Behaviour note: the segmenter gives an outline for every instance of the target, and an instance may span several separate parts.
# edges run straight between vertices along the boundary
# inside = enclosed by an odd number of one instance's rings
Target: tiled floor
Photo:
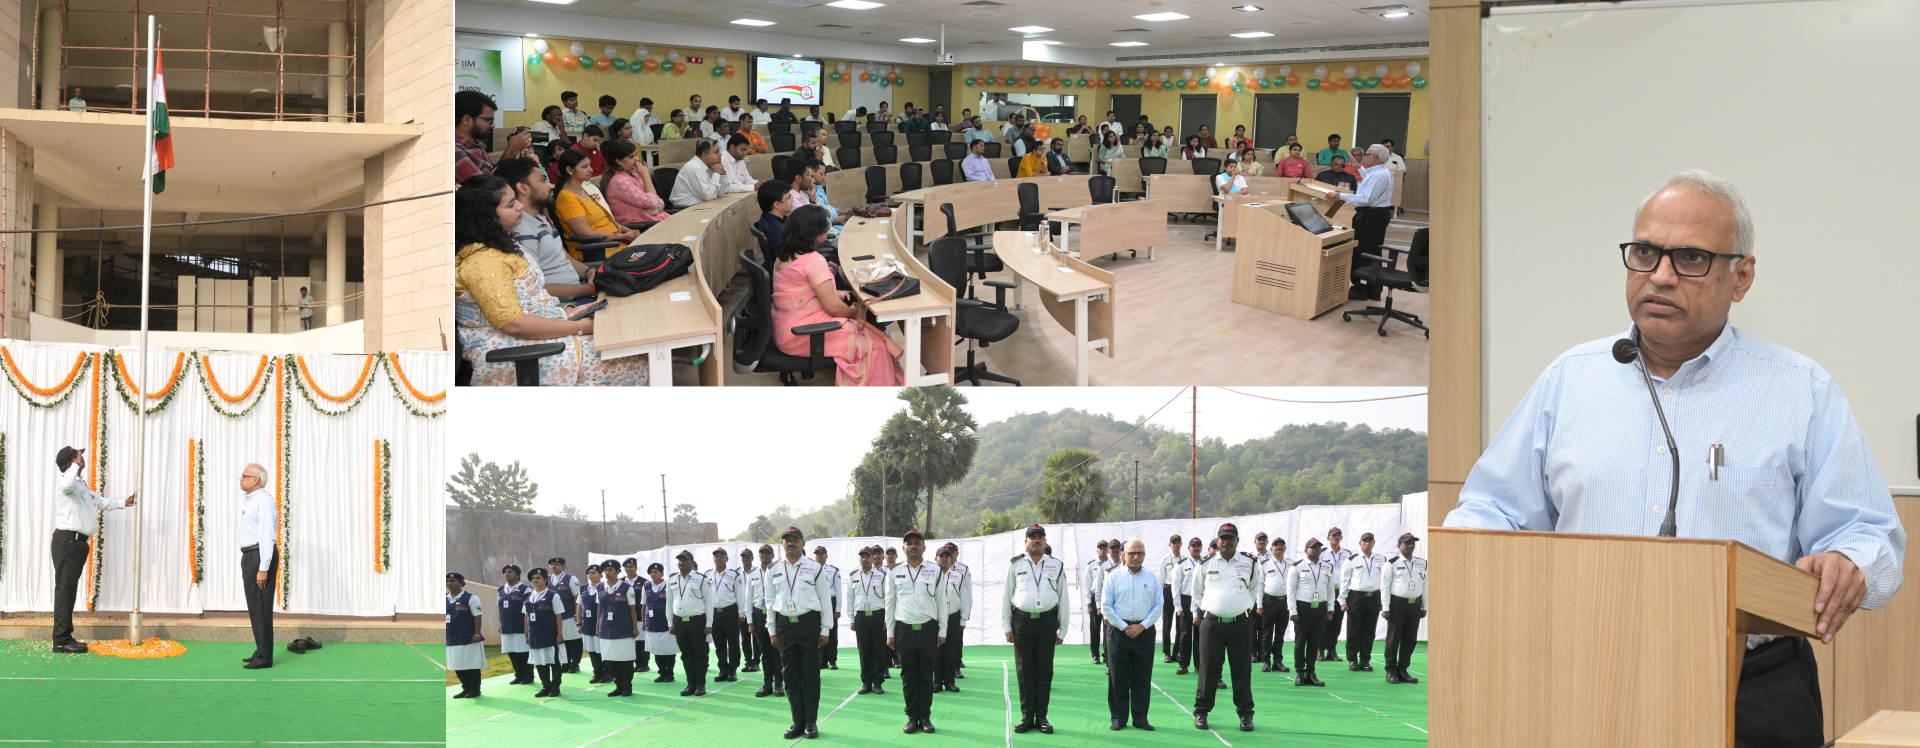
[[[1396,321],[1388,323],[1386,337],[1377,335],[1378,318],[1342,322],[1339,309],[1308,321],[1233,303],[1230,299],[1233,251],[1218,252],[1202,237],[1208,227],[1184,222],[1169,226],[1169,245],[1156,248],[1155,258],[1084,258],[1116,274],[1116,355],[1111,359],[1095,350],[1089,362],[1089,383],[1107,386],[1176,385],[1425,385],[1428,381],[1428,343],[1421,331]],[[990,370],[1018,378],[1026,386],[1061,386],[1074,384],[1072,332],[1053,320],[1030,287],[1019,330],[1011,338],[978,351]],[[1395,308],[1410,312],[1429,324],[1427,295],[1400,292],[1395,296]],[[1389,231],[1388,244],[1405,246],[1413,228],[1424,226],[1424,214],[1408,214]],[[742,375],[728,372],[728,386],[779,385],[776,376],[763,374]],[[675,373],[677,383],[693,384],[692,370],[681,365]],[[822,373],[802,386],[832,385],[831,376]],[[955,365],[965,363],[965,345],[955,348]],[[1372,302],[1349,302],[1343,310],[1359,310]],[[989,299],[988,288],[976,286],[976,295]],[[723,304],[741,289],[733,288],[723,295]]]

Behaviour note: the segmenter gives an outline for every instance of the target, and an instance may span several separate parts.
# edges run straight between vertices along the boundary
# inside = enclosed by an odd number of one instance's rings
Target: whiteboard
[[[1919,487],[1914,423],[1920,408],[1920,254],[1913,215],[1920,155],[1909,140],[1920,111],[1912,51],[1920,4],[1904,0],[1793,0],[1774,2],[1675,3],[1652,1],[1618,5],[1588,4],[1496,9],[1482,23],[1484,438],[1490,441],[1545,367],[1568,347],[1628,330],[1624,275],[1616,245],[1631,238],[1633,212],[1650,189],[1672,170],[1698,167],[1727,177],[1739,188],[1754,218],[1757,263],[1755,286],[1731,312],[1734,326],[1814,359],[1838,382],[1892,487]]]

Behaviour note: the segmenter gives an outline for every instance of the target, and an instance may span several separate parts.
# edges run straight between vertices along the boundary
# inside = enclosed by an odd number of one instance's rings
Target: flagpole
[[[152,119],[155,101],[155,51],[157,47],[155,16],[149,14],[147,62],[148,88],[145,124],[142,129],[144,143],[143,194],[142,258],[140,324],[140,340],[137,358],[137,384],[134,398],[137,417],[135,491],[136,497],[144,493],[144,457],[147,381],[148,317],[152,276],[150,259],[153,193],[152,186],[155,161],[155,143]],[[135,502],[133,545],[133,594],[128,641],[135,646],[142,644],[141,585],[142,510],[146,502],[142,497]]]

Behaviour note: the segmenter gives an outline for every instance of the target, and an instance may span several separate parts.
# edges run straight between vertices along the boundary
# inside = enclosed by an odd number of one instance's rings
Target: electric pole
[[[665,474],[661,474],[662,499],[663,513],[663,526],[665,528],[665,545],[671,546],[671,530],[670,532],[671,519],[667,507],[667,496],[665,478]]]
[[[1191,395],[1192,419],[1190,434],[1190,518],[1197,518],[1197,386],[1190,388]]]
[[[1139,501],[1138,484],[1138,470],[1139,460],[1133,460],[1134,469],[1133,484],[1134,521],[1138,522],[1138,505]]]
[[[610,545],[610,538],[606,515],[605,492],[603,488],[602,493],[603,536],[603,545]]]

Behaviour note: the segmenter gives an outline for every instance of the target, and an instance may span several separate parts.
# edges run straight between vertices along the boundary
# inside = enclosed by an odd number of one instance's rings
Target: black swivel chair
[[[905,134],[905,140],[909,146],[930,144],[930,132],[920,131],[922,132],[911,132]]]
[[[773,270],[774,258],[771,246],[771,239],[765,236],[757,224],[748,224],[749,231],[755,240],[759,249],[759,255],[762,260],[762,264],[767,273],[771,274]],[[748,253],[742,252],[742,258],[746,257]]]
[[[841,120],[833,123],[834,129],[836,133],[841,133],[855,131],[857,128],[857,123],[852,120]]]
[[[769,134],[790,134],[792,130],[792,123],[784,122],[769,122],[767,126]]]
[[[837,134],[837,139],[840,147],[850,147],[857,148],[861,146],[862,142],[861,134],[856,131],[842,131]]]
[[[1163,157],[1142,157],[1138,159],[1137,164],[1143,180],[1141,187],[1137,192],[1145,192],[1144,182],[1152,175],[1165,174],[1167,159]],[[1131,193],[1137,190],[1126,190]]]
[[[678,213],[682,206],[674,206],[670,199],[679,169],[674,167],[661,167],[653,169],[650,173],[656,192],[661,198],[663,202],[663,210],[669,214]]]
[[[563,353],[567,347],[565,343],[541,343],[530,345],[497,349],[490,351],[483,357],[487,363],[512,363],[515,368],[515,385],[523,387],[540,386],[540,359]],[[456,357],[456,386],[471,386],[472,369],[461,351]]]
[[[876,164],[884,165],[897,163],[898,157],[898,151],[897,147],[891,144],[877,144],[872,147],[875,158]]]
[[[865,129],[868,133],[891,132],[888,128],[888,122],[880,120],[876,120],[868,122]]]
[[[616,241],[607,241],[607,235],[589,234],[566,236],[566,242],[580,242],[573,248],[581,253],[581,260],[585,263],[604,262],[606,250],[623,246],[624,243]],[[653,224],[649,223],[644,225],[650,226]]]
[[[1090,204],[1109,204],[1117,201],[1117,181],[1114,177],[1106,175],[1096,175],[1089,178]],[[1137,249],[1128,249],[1130,257],[1137,257]],[[1108,258],[1112,260],[1117,260],[1117,251]]]
[[[954,161],[945,159],[931,161],[929,167],[933,184],[939,186],[952,184],[954,180]]]
[[[1000,281],[985,281],[986,285],[995,288],[995,302],[991,305],[974,298],[968,276],[975,256],[984,254],[980,247],[969,247],[958,237],[943,237],[934,241],[929,247],[929,265],[934,274],[957,291],[965,290],[965,297],[956,300],[955,335],[968,342],[967,365],[955,368],[954,384],[966,381],[980,387],[982,380],[1002,382],[1019,386],[1019,380],[988,371],[985,362],[977,362],[975,344],[981,348],[1006,339],[1019,329],[1019,319],[1006,309],[1005,292],[1016,284]]]
[[[800,133],[803,138],[821,130],[826,126],[822,123],[816,122],[802,122],[800,126]]]
[[[1007,159],[1007,163],[1008,169],[1007,173],[1009,178],[1017,178],[1019,175],[1019,169],[1020,163],[1024,158],[1024,156],[1015,156]]]
[[[984,157],[990,159],[1000,157],[1002,150],[1002,144],[998,142],[986,142]]]
[[[899,172],[902,192],[921,189],[923,185],[923,165],[918,162],[908,162],[899,165]]]
[[[824,333],[841,329],[840,322],[823,322],[791,328],[790,332],[797,336],[804,335],[810,340],[808,357],[790,356],[780,351],[773,343],[773,331],[771,275],[748,249],[740,253],[741,265],[748,277],[751,297],[728,322],[733,334],[735,365],[741,369],[757,373],[778,373],[781,382],[787,386],[797,386],[795,374],[810,380],[815,372],[832,370],[836,364],[824,351]]]
[[[834,157],[838,167],[842,169],[855,169],[861,167],[861,150],[856,147],[843,147],[835,150]]]
[[[1365,309],[1342,313],[1343,321],[1350,321],[1355,316],[1369,317],[1376,316],[1381,318],[1377,331],[1380,336],[1386,336],[1386,324],[1389,319],[1397,320],[1423,330],[1423,336],[1430,338],[1430,332],[1418,316],[1393,308],[1393,293],[1396,289],[1419,294],[1415,278],[1415,267],[1425,271],[1427,256],[1426,228],[1416,231],[1410,247],[1405,250],[1382,245],[1380,249],[1387,255],[1357,254],[1353,262],[1368,262],[1353,271],[1354,278],[1385,289],[1384,306],[1370,306]],[[1400,270],[1395,267],[1400,254],[1409,255],[1408,270]]]
[[[1221,159],[1209,157],[1195,158],[1191,161],[1193,173],[1210,175],[1219,173],[1222,167],[1222,163]]]
[[[866,203],[884,203],[888,196],[886,181],[886,169],[882,166],[876,165],[866,167],[864,175],[866,186]]]
[[[1218,196],[1220,186],[1216,179],[1217,174],[1208,176],[1207,183],[1213,196]],[[1214,230],[1210,231],[1203,235],[1203,240],[1211,239],[1215,237],[1218,231],[1218,218],[1216,218],[1216,222]],[[1198,161],[1195,164],[1197,170]]]
[[[1031,182],[1020,182],[1017,187],[1017,194],[1019,205],[1019,227],[1021,231],[1038,231],[1041,219],[1048,211],[1061,209],[1059,207],[1041,208],[1039,200],[1039,185]],[[1048,237],[1060,235],[1061,230],[1060,222],[1048,221]]]
[[[965,143],[953,142],[949,142],[942,145],[945,156],[948,160],[955,161],[963,160],[968,154],[968,148]]]
[[[665,123],[648,125],[655,143],[659,142]]]
[[[892,131],[884,130],[869,131],[868,137],[873,145],[893,145],[895,133]]]
[[[943,203],[939,208],[946,218],[947,232],[942,238],[973,239],[973,248],[984,250],[983,240],[992,235],[991,231],[985,231],[962,233],[957,228],[954,210],[951,203]],[[1004,271],[1004,263],[996,254],[982,251],[977,258],[971,251],[966,255],[967,271],[979,275],[983,280],[988,273]]]
[[[929,139],[929,143],[934,144],[944,144],[953,141],[954,134],[949,130],[928,131]]]
[[[776,132],[771,134],[770,144],[773,152],[778,153],[791,153],[796,149],[798,140],[792,132]]]
[[[793,157],[788,154],[780,154],[772,156],[771,163],[772,172],[775,178],[779,178],[782,175],[787,164]]]
[[[913,144],[908,144],[909,161],[918,162],[926,162],[932,160],[932,146],[925,143]]]

